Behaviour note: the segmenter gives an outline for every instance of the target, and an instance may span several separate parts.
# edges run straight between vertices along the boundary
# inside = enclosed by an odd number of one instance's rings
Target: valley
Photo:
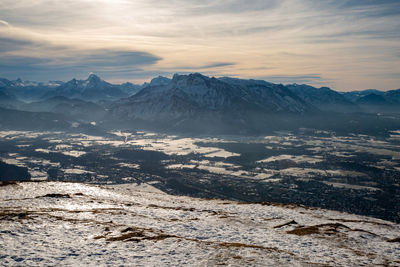
[[[378,137],[356,134],[345,136],[338,136],[331,132],[306,129],[301,129],[298,133],[286,132],[278,132],[274,135],[253,137],[245,136],[200,136],[196,137],[162,134],[151,132],[111,131],[104,136],[62,132],[0,131],[0,158],[6,163],[27,168],[32,180],[70,181],[100,184],[108,184],[147,183],[169,194],[208,198],[228,199],[249,202],[267,202],[294,203],[331,209],[370,216],[399,222],[400,178],[400,131],[393,131],[386,137]]]

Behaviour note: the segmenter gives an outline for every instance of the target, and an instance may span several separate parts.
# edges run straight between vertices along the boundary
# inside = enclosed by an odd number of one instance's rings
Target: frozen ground
[[[116,266],[120,265],[137,266],[210,266],[219,265],[242,266],[367,266],[375,265],[400,266],[400,225],[388,221],[302,206],[266,203],[260,204],[247,204],[231,201],[198,199],[166,195],[148,184],[98,186],[75,183],[49,182],[28,182],[0,186],[0,265],[41,266],[45,265],[90,266]]]

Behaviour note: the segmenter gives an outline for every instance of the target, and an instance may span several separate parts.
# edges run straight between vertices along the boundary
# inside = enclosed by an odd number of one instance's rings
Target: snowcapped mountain
[[[27,266],[40,265],[97,266],[101,265],[114,266],[128,265],[133,266],[214,266],[218,265],[245,266],[400,266],[400,225],[388,221],[292,204],[262,203],[246,203],[223,200],[210,200],[168,195],[147,184],[131,184],[102,186],[74,183],[50,182],[7,183],[0,186],[0,218],[1,224],[0,247],[0,265],[20,265]]]
[[[144,84],[143,87],[152,86],[159,86],[168,85],[171,81],[172,80],[166,77],[160,76],[153,78],[149,84],[147,83]]]
[[[127,97],[129,94],[123,91],[119,86],[111,84],[101,79],[97,75],[92,74],[85,80],[81,80],[73,79],[58,87],[53,91],[49,92],[42,97],[47,98],[55,96],[62,96],[70,98],[77,98],[85,100],[95,101],[102,100],[115,100],[123,97]]]
[[[194,74],[182,75],[175,74],[172,80],[161,77],[155,79],[144,89],[129,98],[120,101],[111,109],[114,115],[127,118],[134,118],[148,120],[154,120],[177,119],[188,118],[202,114],[219,113],[229,113],[237,115],[244,115],[249,112],[266,113],[302,113],[313,110],[313,108],[283,86],[260,81],[250,80],[243,80],[227,78],[211,78],[195,72]]]
[[[363,96],[356,100],[356,104],[357,103],[360,105],[383,105],[388,104],[387,100],[385,99],[384,95],[379,95],[374,93],[370,93],[370,94]]]
[[[121,84],[110,84],[92,73],[86,80],[81,80],[73,79],[66,83],[59,81],[50,81],[45,83],[32,81],[23,81],[19,79],[13,81],[0,78],[0,90],[16,96],[18,99],[31,102],[45,99],[56,96],[62,96],[70,98],[78,98],[84,100],[89,100],[93,101],[104,100],[110,101],[119,99],[123,97],[127,97],[137,92],[143,88],[143,85],[138,85],[128,82]]]
[[[25,101],[32,101],[39,100],[43,95],[57,87],[63,84],[63,82],[57,81],[51,81],[47,83],[36,82],[32,81],[23,81],[19,79],[13,81],[1,78],[0,79],[0,90],[8,94],[16,96],[19,99]]]
[[[347,99],[353,102],[355,102],[359,99],[372,93],[376,95],[383,95],[385,92],[375,89],[368,89],[366,90],[359,91],[341,92],[341,94]]]
[[[142,89],[143,89],[143,85],[139,85],[128,82],[126,82],[119,85],[115,85],[118,86],[120,90],[127,94],[128,96],[132,95],[136,93]]]
[[[356,99],[356,103],[360,106],[367,112],[400,112],[400,89],[395,90],[391,90],[386,92],[372,92]]]
[[[400,89],[396,89],[398,90],[392,90],[385,92],[384,96],[389,103],[397,105],[400,105]]]
[[[308,85],[289,84],[291,85],[286,85],[293,93],[297,95],[306,102],[316,107],[321,110],[325,111],[346,112],[351,112],[358,111],[359,107],[339,93],[327,87],[316,88]]]
[[[20,101],[18,101],[17,97],[6,90],[2,90],[0,87],[0,107],[7,108],[14,108],[22,104]]]

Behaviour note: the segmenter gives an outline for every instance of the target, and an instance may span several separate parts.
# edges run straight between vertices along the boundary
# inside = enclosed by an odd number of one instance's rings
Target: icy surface
[[[398,241],[400,234],[400,225],[382,220],[308,207],[268,203],[250,204],[220,200],[206,200],[166,195],[149,184],[136,184],[105,186],[98,186],[75,183],[47,182],[28,182],[0,186],[0,265],[12,265],[35,266],[39,265],[100,266],[157,266],[209,266],[220,265],[243,266],[369,266],[374,265],[393,266],[400,265],[400,247]]]

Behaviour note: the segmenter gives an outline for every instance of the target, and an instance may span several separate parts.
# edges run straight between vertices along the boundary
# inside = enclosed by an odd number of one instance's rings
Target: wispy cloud
[[[288,84],[295,83],[304,83],[319,84],[323,81],[320,74],[307,74],[305,75],[274,75],[262,77],[265,80],[276,83]]]
[[[73,77],[85,75],[89,72],[95,72],[101,74],[110,79],[124,72],[126,77],[145,66],[156,64],[162,58],[148,52],[142,51],[129,50],[125,48],[110,47],[100,48],[77,47],[76,45],[58,45],[45,40],[36,39],[31,36],[21,36],[17,31],[0,31],[5,36],[0,38],[0,73],[8,77],[12,77],[22,76],[28,79],[36,79],[43,80],[43,76],[54,79],[69,79]]]
[[[10,27],[9,23],[5,21],[0,19],[0,27],[3,26],[5,26]]]

